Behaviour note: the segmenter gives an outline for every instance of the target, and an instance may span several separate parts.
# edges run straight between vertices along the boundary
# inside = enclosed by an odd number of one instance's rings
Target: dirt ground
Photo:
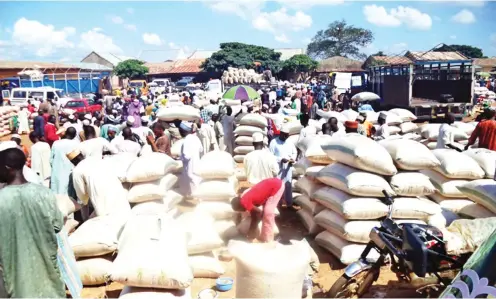
[[[344,271],[345,266],[338,261],[335,257],[317,245],[314,241],[313,236],[307,236],[306,230],[295,212],[290,210],[281,210],[281,215],[276,220],[282,239],[301,240],[305,238],[315,251],[319,258],[320,264],[318,271],[313,277],[313,298],[322,298],[336,280],[341,276]],[[408,298],[421,297],[415,291],[405,288],[396,283],[396,275],[390,271],[386,266],[381,271],[380,277],[374,284],[370,291],[364,295],[365,298]],[[118,298],[123,286],[118,283],[111,283],[107,285],[94,287],[84,287],[82,294],[82,298]],[[210,288],[215,289],[215,279],[201,279],[195,278],[191,288],[192,298],[197,298],[199,292]],[[236,278],[236,266],[234,261],[222,262],[225,270],[223,277]],[[234,283],[233,289],[227,292],[218,293],[218,298],[235,298],[236,283]],[[22,143],[29,147],[31,144],[27,135],[22,135]],[[191,208],[191,204],[182,202],[179,210],[186,210]],[[240,182],[240,193],[244,191],[247,186],[247,182]],[[11,136],[4,136],[1,140],[9,140]]]

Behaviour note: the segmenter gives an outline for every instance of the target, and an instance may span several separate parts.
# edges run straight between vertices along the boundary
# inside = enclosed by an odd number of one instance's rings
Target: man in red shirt
[[[233,210],[240,212],[247,211],[251,213],[251,219],[250,228],[247,237],[253,240],[256,236],[256,231],[260,220],[262,220],[262,228],[260,236],[260,240],[263,242],[270,242],[274,240],[273,228],[275,225],[275,210],[284,192],[284,183],[278,178],[270,178],[261,181],[255,185],[240,198],[238,197],[233,199],[231,203]],[[259,208],[263,205],[263,210]]]
[[[50,148],[55,141],[60,139],[58,135],[57,134],[57,130],[55,124],[55,116],[51,115],[50,117],[49,115],[48,121],[45,125],[44,130],[44,136],[45,140],[50,146]]]
[[[485,148],[496,152],[496,122],[495,118],[496,112],[491,109],[487,109],[484,113],[484,120],[480,122],[472,133],[469,140],[467,145],[465,147],[466,151],[470,146],[474,144],[477,139],[479,140],[478,145],[479,148]]]

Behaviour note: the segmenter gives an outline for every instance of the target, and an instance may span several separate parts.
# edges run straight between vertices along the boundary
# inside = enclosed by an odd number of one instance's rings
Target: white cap
[[[281,128],[280,131],[281,133],[285,133],[289,134],[290,129],[288,124],[284,124]]]
[[[148,123],[150,121],[149,117],[145,116],[142,116],[141,119],[142,122],[144,122]]]
[[[85,113],[84,118],[91,121],[92,120],[92,116],[90,114],[86,114]]]
[[[86,120],[83,120],[83,125],[86,126],[90,126],[91,124],[89,120],[88,119],[84,119]]]
[[[18,134],[13,134],[12,133],[11,138],[21,139],[21,136]]]
[[[128,116],[127,119],[127,124],[132,125],[134,124],[135,120],[136,119],[132,116]]]
[[[72,114],[68,116],[68,119],[73,120],[75,119],[75,116]]]
[[[253,133],[252,138],[253,138],[253,142],[263,142],[264,137],[262,133],[258,132],[254,132],[256,133]]]
[[[150,98],[147,102],[150,104],[154,103],[153,102]]]
[[[2,141],[4,142],[0,142],[0,152],[11,148],[18,148],[18,146],[16,142],[14,141]]]

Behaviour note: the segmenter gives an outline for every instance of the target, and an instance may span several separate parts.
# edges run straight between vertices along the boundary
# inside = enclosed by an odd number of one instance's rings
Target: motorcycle
[[[470,255],[454,256],[447,254],[442,232],[434,226],[410,223],[396,224],[392,218],[392,212],[393,198],[383,189],[384,197],[383,201],[388,207],[388,215],[382,219],[380,227],[373,228],[370,233],[370,241],[360,256],[359,260],[347,266],[343,274],[332,286],[328,293],[328,298],[343,298],[362,297],[379,277],[381,267],[389,261],[391,265],[391,269],[396,275],[399,281],[414,289],[426,297],[445,288],[457,274]],[[379,253],[379,257],[374,263],[366,259],[372,249]]]

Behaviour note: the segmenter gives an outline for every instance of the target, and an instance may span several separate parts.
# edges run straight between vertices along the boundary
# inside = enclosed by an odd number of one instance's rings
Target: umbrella
[[[361,101],[359,102],[368,101],[375,101],[380,100],[380,96],[377,95],[377,94],[370,92],[361,92],[359,93],[358,93],[351,98],[354,101]]]
[[[256,90],[251,87],[243,85],[240,85],[233,87],[226,91],[223,96],[223,99],[230,100],[240,100],[243,102],[249,100],[253,100],[259,98],[260,98],[260,96]]]

